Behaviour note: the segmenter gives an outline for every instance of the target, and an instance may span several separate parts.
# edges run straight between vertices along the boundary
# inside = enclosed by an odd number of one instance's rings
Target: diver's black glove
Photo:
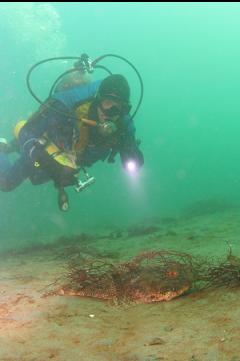
[[[59,188],[60,187],[64,187],[76,185],[78,184],[78,180],[76,176],[75,177],[75,172],[72,168],[65,166],[60,165],[56,162],[57,163],[57,167],[55,167],[54,174],[52,174],[52,179],[54,180],[55,186],[55,187]]]

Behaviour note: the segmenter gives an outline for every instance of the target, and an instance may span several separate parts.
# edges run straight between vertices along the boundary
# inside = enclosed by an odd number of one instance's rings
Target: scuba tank
[[[63,78],[71,79],[72,74],[76,74],[76,83],[79,84],[78,79],[83,79],[83,82],[80,84],[85,84],[89,83],[87,76],[87,74],[92,74],[96,69],[100,69],[106,71],[110,75],[113,73],[105,66],[99,65],[104,59],[109,58],[114,58],[119,59],[129,65],[133,69],[137,76],[140,84],[140,96],[133,114],[130,115],[133,120],[138,111],[141,105],[143,97],[144,88],[142,79],[140,74],[136,67],[128,60],[124,57],[114,54],[105,54],[99,57],[94,60],[91,60],[88,55],[84,53],[80,57],[72,56],[66,56],[50,58],[45,59],[36,63],[29,69],[26,79],[27,87],[30,93],[38,103],[42,104],[45,102],[39,98],[36,94],[32,88],[31,81],[31,76],[34,70],[43,64],[56,61],[76,60],[72,68],[59,75],[52,85],[49,92],[48,97],[52,97],[53,93],[57,93],[65,88],[71,88],[68,79],[64,84]],[[73,88],[76,84],[72,84]],[[54,109],[54,106],[50,106]],[[76,118],[73,116],[74,120]],[[58,110],[55,111],[59,112]]]

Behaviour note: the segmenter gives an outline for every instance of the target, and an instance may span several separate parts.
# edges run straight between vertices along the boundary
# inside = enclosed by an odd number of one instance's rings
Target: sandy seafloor
[[[0,261],[0,361],[45,361],[49,360],[66,361],[198,361],[240,361],[240,288],[230,289],[223,288],[201,291],[185,295],[168,302],[137,305],[119,305],[94,299],[66,296],[56,296],[42,297],[45,288],[66,271],[66,259],[63,254],[68,250],[60,241],[51,248],[43,246],[21,249],[23,241],[19,240],[19,251],[10,252],[2,251]],[[234,256],[240,256],[240,211],[236,209],[188,218],[160,220],[155,219],[154,224],[160,228],[156,233],[128,238],[124,233],[122,237],[104,238],[104,234],[111,234],[111,230],[101,230],[103,237],[80,244],[82,251],[102,258],[123,260],[135,255],[144,250],[162,249],[183,251],[195,255],[225,257],[228,251],[227,241],[231,244]],[[62,257],[55,257],[60,253]]]

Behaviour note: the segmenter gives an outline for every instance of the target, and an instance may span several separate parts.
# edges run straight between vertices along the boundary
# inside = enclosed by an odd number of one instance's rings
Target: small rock
[[[169,332],[173,331],[175,329],[171,326],[166,326],[164,329],[164,331]]]
[[[167,344],[166,343],[162,338],[158,337],[155,337],[157,338],[153,338],[149,343],[144,344],[144,346],[148,346],[159,345]]]
[[[188,361],[198,361],[194,355],[192,355],[191,359]]]

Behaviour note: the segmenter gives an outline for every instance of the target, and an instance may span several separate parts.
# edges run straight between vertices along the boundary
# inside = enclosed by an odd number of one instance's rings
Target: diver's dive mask
[[[106,116],[113,117],[122,115],[122,109],[116,105],[112,105],[111,107],[105,109],[101,104],[100,102],[99,106],[101,110]]]
[[[112,117],[118,116],[122,116],[126,115],[130,112],[131,108],[131,104],[128,102],[122,101],[119,97],[114,95],[115,94],[106,94],[103,96],[98,96],[98,105],[103,113],[107,116]],[[114,103],[111,105],[112,101]]]

